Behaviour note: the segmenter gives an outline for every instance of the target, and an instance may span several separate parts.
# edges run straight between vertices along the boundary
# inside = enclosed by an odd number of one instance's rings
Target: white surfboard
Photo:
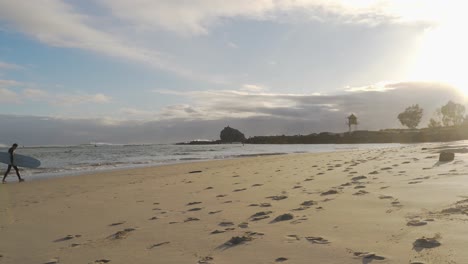
[[[22,155],[18,154],[14,154],[14,165],[19,166],[17,167],[35,168],[39,167],[42,163],[40,161],[32,157]],[[0,162],[3,163],[10,165],[10,154],[6,152],[0,152]]]

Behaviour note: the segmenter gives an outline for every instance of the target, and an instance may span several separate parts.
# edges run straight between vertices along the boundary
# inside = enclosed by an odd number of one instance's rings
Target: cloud
[[[38,102],[44,102],[52,105],[67,106],[72,106],[89,103],[100,104],[110,103],[112,99],[111,97],[100,93],[93,94],[81,93],[69,94],[71,93],[55,93],[53,94],[41,89],[31,88],[25,88],[18,92],[14,92],[6,88],[11,87],[16,87],[27,86],[26,84],[12,80],[0,80],[0,102],[7,103],[16,103],[23,102],[27,100]]]
[[[403,1],[366,1],[322,0],[229,0],[224,1],[210,0],[177,1],[169,0],[95,0],[82,2],[61,0],[16,1],[0,0],[0,18],[3,28],[20,32],[42,43],[53,46],[86,50],[103,55],[140,63],[156,69],[166,71],[191,80],[225,84],[237,79],[237,75],[209,72],[201,68],[186,66],[191,65],[187,57],[181,58],[162,49],[157,41],[163,39],[179,40],[176,36],[186,36],[190,37],[209,34],[217,27],[226,23],[242,20],[267,21],[273,23],[295,23],[313,20],[325,22],[375,24],[407,20],[412,17],[420,19],[415,12],[409,12],[413,6],[409,6]],[[229,41],[228,46],[237,47],[236,43]],[[170,33],[162,37],[161,31]],[[95,12],[86,12],[91,9]]]
[[[30,99],[34,101],[43,100],[48,98],[49,96],[47,92],[43,90],[37,89],[33,89],[27,88],[29,89],[25,89],[22,91],[22,95],[26,98]]]
[[[266,88],[258,85],[252,84],[244,84],[240,90],[243,91],[259,92],[262,91],[266,90]]]
[[[12,70],[23,69],[23,67],[18,65],[4,62],[0,61],[0,71],[1,69]]]
[[[147,65],[193,79],[203,79],[215,82],[218,81],[219,77],[193,72],[193,70],[182,67],[172,60],[167,56],[156,50],[142,47],[135,44],[131,39],[131,37],[117,34],[119,28],[111,28],[98,22],[97,18],[81,13],[70,3],[59,0],[39,0],[27,2],[14,2],[7,0],[0,0],[0,20],[6,21],[9,26],[41,42],[52,46],[82,49],[113,57],[121,58],[139,62]]]
[[[349,87],[349,86],[345,88],[345,91],[350,92],[373,92],[371,91],[378,92],[382,92],[394,89],[392,86],[392,84],[390,84],[387,82],[382,82],[376,84],[358,87]]]
[[[10,90],[5,88],[1,88],[1,85],[0,87],[0,103],[19,103],[20,101],[18,95],[14,92]]]
[[[163,109],[158,119],[199,120],[215,120],[231,118],[245,118],[262,117],[309,121],[314,120],[325,120],[330,116],[345,116],[352,112],[365,119],[373,120],[369,123],[363,122],[365,128],[373,129],[377,123],[381,128],[389,125],[398,126],[397,119],[392,117],[391,121],[377,122],[382,120],[379,116],[387,118],[410,105],[418,103],[427,111],[427,116],[432,115],[436,107],[439,107],[450,99],[463,98],[460,91],[451,86],[441,83],[419,82],[399,82],[395,83],[381,83],[360,87],[349,87],[345,92],[327,95],[313,94],[289,94],[240,90],[222,90],[181,92],[158,90],[159,93],[185,96],[194,103],[182,105],[169,106]],[[342,118],[332,118],[329,123],[340,122]],[[329,125],[323,124],[324,128]]]
[[[199,138],[217,139],[222,128],[227,125],[237,128],[248,136],[262,135],[307,134],[326,131],[341,132],[348,130],[344,119],[351,113],[355,113],[359,122],[359,129],[373,130],[402,127],[396,116],[411,104],[419,104],[425,111],[420,127],[424,127],[437,108],[452,100],[464,104],[460,91],[446,84],[425,82],[399,82],[386,84],[386,91],[357,91],[326,95],[266,93],[256,93],[234,90],[212,91],[192,91],[186,95],[193,103],[171,105],[159,111],[129,108],[120,110],[119,116],[95,119],[72,119],[68,118],[0,115],[1,130],[0,137],[5,142],[21,141],[25,144],[76,144],[94,141],[118,143],[162,143],[184,141]],[[24,130],[25,125],[35,127],[34,132]],[[127,121],[124,117],[132,119]]]
[[[258,0],[254,1],[248,0],[231,0],[227,1],[207,0],[180,1],[166,0],[153,1],[149,0],[101,0],[98,2],[111,11],[113,15],[139,29],[146,31],[164,30],[177,33],[184,36],[209,34],[211,28],[222,23],[226,20],[235,19],[265,20],[283,22],[301,20],[336,21],[342,23],[358,23],[372,25],[388,22],[430,20],[437,18],[436,13],[429,12],[435,1],[426,1],[429,3],[420,3],[416,4],[412,1],[399,0],[395,1],[356,1],[334,0]],[[423,16],[419,12],[411,11],[416,8],[425,10],[427,15]]]
[[[15,87],[21,86],[24,84],[22,83],[14,80],[10,80],[0,79],[0,88]]]
[[[49,98],[45,100],[49,102],[49,103],[61,106],[74,106],[74,105],[94,103],[99,104],[108,103],[111,101],[111,97],[105,95],[100,93],[96,94],[61,94],[52,96]]]

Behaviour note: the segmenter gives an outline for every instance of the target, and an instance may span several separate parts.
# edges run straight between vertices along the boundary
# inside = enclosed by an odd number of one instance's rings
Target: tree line
[[[459,126],[465,123],[468,123],[468,116],[465,116],[465,107],[461,104],[456,103],[450,100],[448,103],[437,109],[433,117],[429,121],[428,128],[446,127],[453,126]],[[403,111],[397,117],[401,124],[411,129],[416,128],[419,124],[423,115],[423,109],[417,104],[408,107]]]

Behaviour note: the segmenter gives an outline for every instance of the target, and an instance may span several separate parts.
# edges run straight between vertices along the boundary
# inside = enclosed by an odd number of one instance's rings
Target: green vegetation
[[[402,125],[406,126],[411,129],[415,129],[419,124],[423,115],[423,109],[418,106],[420,105],[416,104],[406,108],[403,112],[398,115],[398,118]]]

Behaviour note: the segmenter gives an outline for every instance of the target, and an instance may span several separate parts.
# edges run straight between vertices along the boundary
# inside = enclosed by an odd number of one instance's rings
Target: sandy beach
[[[313,154],[296,154],[213,161],[114,171],[93,174],[34,181],[30,178],[24,183],[11,182],[0,186],[0,263],[178,263],[221,264],[230,263],[468,263],[468,224],[468,179],[466,154],[457,153],[454,162],[438,163],[437,144],[427,145],[409,145],[398,148]]]

